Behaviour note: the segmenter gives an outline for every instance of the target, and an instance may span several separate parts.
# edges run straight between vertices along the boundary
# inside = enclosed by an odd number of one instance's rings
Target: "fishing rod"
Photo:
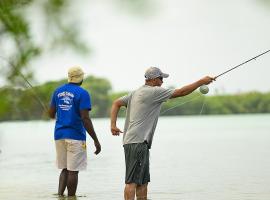
[[[228,70],[214,77],[216,79],[221,76],[241,66],[265,54],[270,52],[270,50],[268,50],[264,52],[244,62],[232,68],[231,68]],[[199,95],[195,97],[188,101],[178,104],[177,105],[172,107],[172,108],[167,109],[160,114],[163,114],[175,108],[183,105],[190,102],[195,100],[196,99],[202,95]],[[199,91],[203,94],[207,94],[209,91],[209,89],[207,85],[202,85],[201,87],[200,85]],[[200,114],[201,115],[204,108],[205,103],[205,99],[204,98],[203,104],[201,109]]]
[[[5,61],[16,71],[32,90],[31,90],[33,94],[36,99],[46,112],[50,111],[49,110],[48,108],[39,97],[35,91],[33,86],[21,72],[22,71],[18,70],[16,66],[4,57],[0,55],[0,58]]]
[[[257,58],[269,52],[270,52],[270,50],[268,50],[264,52],[246,61],[228,70],[216,76],[215,75],[215,79],[216,79],[221,76],[239,67],[253,60],[257,60],[255,59]]]
[[[219,77],[224,75],[229,72],[247,63],[253,60],[257,60],[255,59],[257,58],[264,55],[265,54],[270,52],[270,50],[268,50],[264,52],[244,62],[235,66],[236,67],[233,67],[224,72],[223,72],[213,78],[216,80]],[[207,85],[201,85],[199,89],[202,94],[207,94],[209,91],[209,89]]]

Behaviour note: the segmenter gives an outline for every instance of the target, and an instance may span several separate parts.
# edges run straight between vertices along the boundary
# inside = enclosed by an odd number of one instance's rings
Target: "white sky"
[[[171,86],[180,87],[191,82],[195,81],[205,75],[210,75],[214,76],[264,51],[270,49],[270,8],[255,0],[191,0],[187,1],[181,0],[152,0],[155,4],[154,9],[149,16],[142,16],[130,15],[108,0],[77,0],[78,4],[73,9],[80,20],[78,25],[85,42],[93,49],[93,53],[87,57],[78,56],[73,52],[63,52],[48,54],[34,62],[36,77],[41,83],[50,80],[55,80],[66,77],[68,66],[79,65],[85,70],[87,74],[107,78],[112,84],[114,91],[133,90],[144,83],[144,72],[147,67],[152,66],[160,67],[164,72],[171,74],[169,78],[164,81],[164,87]],[[210,94],[217,90],[228,93],[234,93],[254,90],[263,91],[270,91],[270,82],[269,78],[270,66],[270,53],[241,67],[220,78],[210,86]]]

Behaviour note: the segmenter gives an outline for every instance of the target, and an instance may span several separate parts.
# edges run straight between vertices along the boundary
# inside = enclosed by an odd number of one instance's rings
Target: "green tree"
[[[86,78],[83,83],[83,88],[84,88],[90,92],[91,96],[92,103],[93,107],[92,108],[91,115],[95,116],[96,117],[101,117],[108,116],[109,112],[109,103],[110,105],[109,93],[111,89],[111,85],[109,81],[105,79],[101,78],[99,78],[92,76],[90,76]]]
[[[76,1],[70,0],[0,0],[0,51],[5,53],[1,53],[0,58],[0,65],[6,71],[3,75],[7,80],[10,85],[15,85],[20,86],[24,80],[21,77],[21,72],[26,78],[26,79],[31,81],[34,77],[32,70],[28,67],[33,59],[37,59],[40,55],[49,51],[66,49],[66,47],[75,50],[74,52],[87,55],[90,51],[90,47],[81,40],[80,22],[78,12],[70,8],[74,7],[74,4],[83,6],[81,0]],[[121,11],[126,10],[130,13],[137,13],[144,16],[151,11],[154,4],[153,0],[113,0],[114,4],[121,8]],[[45,27],[42,31],[46,33],[41,44],[36,41],[33,31],[33,24],[30,19],[33,19],[33,11],[39,13],[39,17],[42,18],[40,27]]]
[[[12,104],[10,104],[10,88],[1,88],[0,91],[1,98],[0,99],[0,119],[1,121],[5,120],[9,120],[10,118],[10,114],[11,114],[10,112],[12,108]]]
[[[0,43],[0,48],[1,52],[6,52],[6,46],[9,46],[9,53],[5,55],[1,54],[1,62],[6,73],[4,74],[11,85],[21,85],[24,80],[22,79],[21,75],[22,71],[24,75],[30,81],[34,76],[32,72],[28,67],[29,63],[35,58],[36,58],[53,45],[55,49],[61,46],[67,46],[77,50],[87,52],[87,47],[80,40],[78,35],[78,30],[69,28],[74,25],[74,21],[70,21],[64,17],[64,13],[66,13],[71,2],[70,0],[48,0],[44,1],[36,0],[0,0],[0,34],[1,38]],[[29,14],[32,9],[38,9],[46,20],[46,30],[47,36],[44,40],[44,46],[36,42],[32,34],[32,25],[29,21]]]

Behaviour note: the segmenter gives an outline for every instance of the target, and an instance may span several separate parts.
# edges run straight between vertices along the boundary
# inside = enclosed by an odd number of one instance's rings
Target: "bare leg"
[[[129,184],[126,184],[124,192],[124,196],[125,200],[134,200],[135,198],[135,193],[136,187],[137,185],[133,183]]]
[[[67,185],[67,181],[68,173],[67,169],[63,169],[59,177],[59,184],[58,191],[58,195],[63,195],[64,192]]]
[[[67,187],[68,191],[68,196],[75,196],[77,188],[78,180],[78,171],[68,171]]]
[[[136,190],[136,194],[137,200],[147,200],[147,188],[148,184],[147,183],[142,185],[137,185]]]

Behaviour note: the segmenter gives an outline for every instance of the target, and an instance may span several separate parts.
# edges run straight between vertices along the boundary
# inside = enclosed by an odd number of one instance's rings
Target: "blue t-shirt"
[[[83,122],[80,115],[80,110],[85,110],[83,109],[91,110],[91,102],[89,93],[78,85],[70,83],[63,85],[56,89],[53,94],[51,101],[51,107],[55,107],[56,111],[56,121],[54,135],[55,140],[64,139],[86,140],[86,131],[83,125]]]

